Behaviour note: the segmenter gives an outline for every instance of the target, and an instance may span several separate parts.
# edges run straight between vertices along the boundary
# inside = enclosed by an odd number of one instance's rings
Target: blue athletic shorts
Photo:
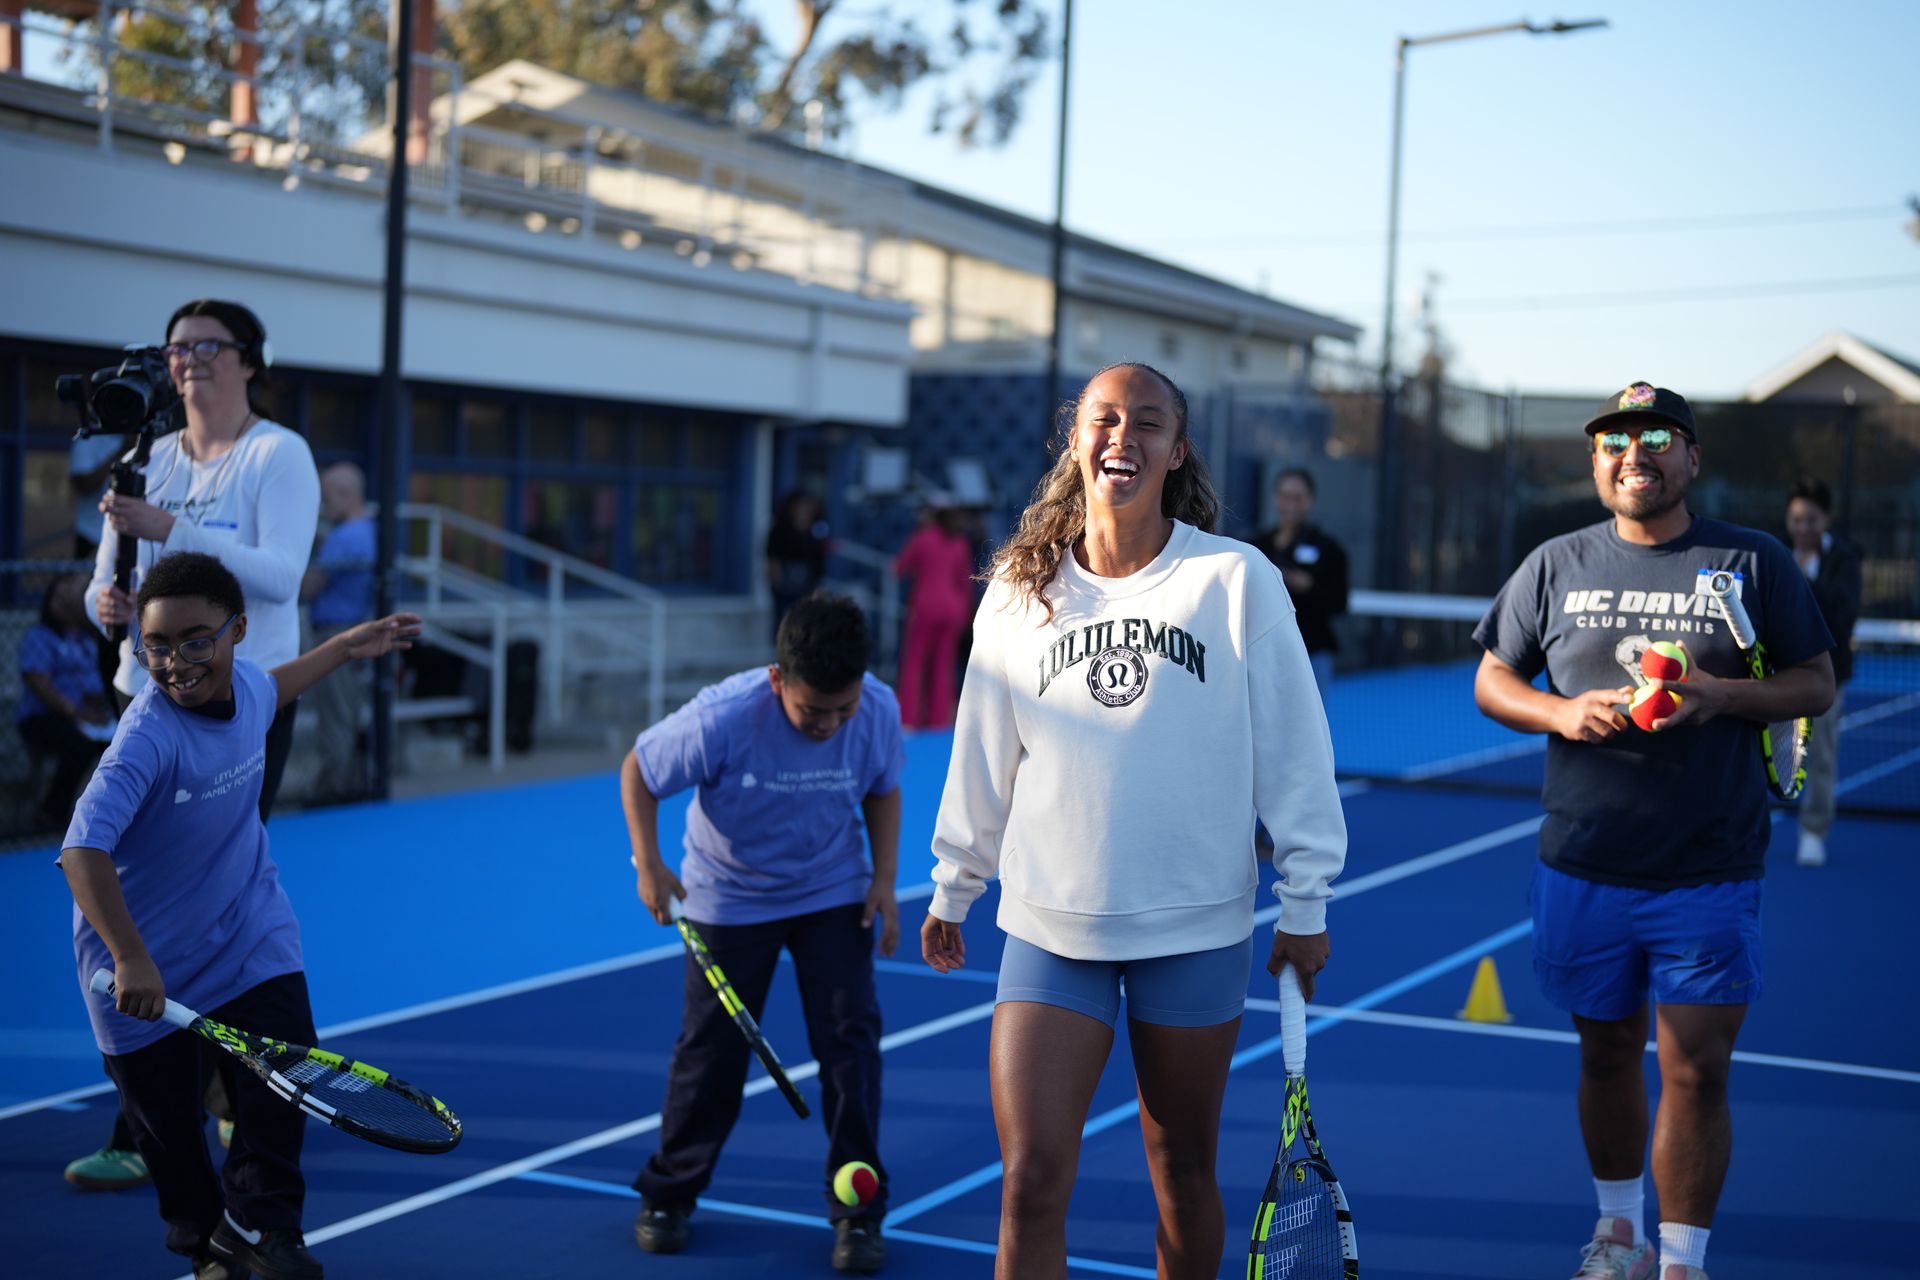
[[[1180,1027],[1213,1026],[1233,1020],[1243,1013],[1252,956],[1252,939],[1209,951],[1125,961],[1090,961],[1065,958],[1008,935],[999,973],[996,1002],[1021,1001],[1043,1003],[1083,1013],[1113,1026],[1117,1019],[1124,987],[1129,1018],[1146,1023]]]
[[[1555,1006],[1582,1017],[1612,1021],[1630,1016],[1645,1004],[1649,991],[1660,1003],[1726,1005],[1752,1003],[1762,994],[1761,914],[1762,880],[1752,879],[1657,891],[1602,884],[1571,876],[1537,862],[1531,886],[1534,969],[1542,991]]]

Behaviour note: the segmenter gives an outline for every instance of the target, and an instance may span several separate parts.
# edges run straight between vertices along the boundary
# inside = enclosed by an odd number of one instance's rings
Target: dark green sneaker
[[[635,1219],[635,1237],[640,1248],[650,1253],[671,1254],[685,1250],[689,1237],[688,1219],[691,1211],[689,1206],[661,1203],[643,1200],[642,1207]]]
[[[69,1182],[88,1190],[119,1190],[147,1184],[152,1179],[143,1158],[134,1150],[104,1148],[67,1165],[63,1175]]]
[[[835,1239],[831,1257],[832,1265],[837,1271],[864,1274],[875,1273],[881,1269],[885,1256],[885,1248],[880,1223],[873,1219],[840,1219],[834,1223]]]

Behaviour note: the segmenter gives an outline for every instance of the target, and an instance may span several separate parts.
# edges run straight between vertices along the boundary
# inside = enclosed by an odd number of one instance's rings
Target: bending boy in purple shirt
[[[277,711],[344,662],[407,647],[421,620],[407,613],[364,624],[269,672],[233,654],[247,627],[244,594],[233,574],[208,554],[178,553],[161,559],[146,576],[136,601],[140,646],[133,654],[153,677],[130,704],[74,812],[59,860],[73,893],[76,971],[108,1074],[117,1084],[138,1150],[152,1173],[170,1250],[193,1259],[196,1277],[222,1278],[252,1271],[270,1280],[317,1280],[323,1272],[301,1235],[303,1116],[196,1036],[156,1021],[168,997],[259,1034],[311,1044],[314,1037],[297,922],[277,875],[258,807],[268,730]],[[223,1073],[237,1122],[224,1167],[216,1177],[205,1135],[202,1094],[211,1070]],[[87,983],[99,967],[115,972],[117,996],[91,994]]]
[[[880,951],[892,955],[900,932],[894,891],[904,755],[897,700],[885,684],[865,673],[870,645],[863,615],[850,600],[817,593],[794,604],[778,628],[776,665],[728,677],[640,735],[621,769],[622,790],[640,898],[657,923],[669,923],[669,899],[678,897],[751,1014],[761,1016],[782,948],[792,955],[819,1077],[829,1144],[824,1183],[836,1234],[831,1263],[840,1271],[876,1272],[885,1256],[880,1227],[887,1202],[886,1177],[878,1153],[881,1019],[873,982],[873,922],[880,920]],[[652,1253],[678,1253],[688,1242],[686,1220],[707,1185],[739,1112],[751,1051],[689,957],[685,971],[685,1009],[663,1104],[659,1146],[633,1183],[644,1197],[635,1232],[640,1247]],[[689,812],[681,876],[666,868],[658,845],[658,799],[697,787]],[[866,1161],[880,1174],[880,1190],[868,1204],[844,1207],[829,1190],[834,1171],[849,1161]]]

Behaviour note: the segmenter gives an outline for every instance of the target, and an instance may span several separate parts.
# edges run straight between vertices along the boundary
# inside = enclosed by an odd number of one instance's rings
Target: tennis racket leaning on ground
[[[722,1005],[757,1057],[797,1115],[803,1119],[810,1117],[810,1108],[785,1071],[778,1057],[717,963],[713,959],[700,935],[686,919],[679,899],[669,895],[669,911],[689,954],[700,969]]]
[[[427,1154],[449,1151],[462,1139],[462,1122],[438,1099],[380,1069],[327,1051],[258,1036],[207,1018],[170,999],[165,1004],[161,1020],[199,1035],[231,1054],[266,1082],[274,1093],[312,1117],[353,1136],[396,1150]],[[115,995],[113,973],[101,968],[89,983],[94,993]]]
[[[1812,730],[1810,717],[1759,723],[1759,746],[1771,793],[1783,800],[1797,799],[1806,780],[1806,758]],[[1775,675],[1775,668],[1740,599],[1738,574],[1728,570],[1702,570],[1700,576],[1742,655],[1753,679],[1763,680]]]
[[[1305,1003],[1295,970],[1288,964],[1279,975],[1280,1003],[1286,1082],[1283,1128],[1274,1163],[1254,1219],[1246,1273],[1248,1280],[1357,1280],[1359,1273],[1356,1240],[1348,1202],[1317,1136],[1309,1105],[1305,1073],[1306,1046]]]

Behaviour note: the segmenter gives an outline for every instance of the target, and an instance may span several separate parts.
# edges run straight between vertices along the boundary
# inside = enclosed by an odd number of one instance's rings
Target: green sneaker
[[[134,1150],[104,1148],[67,1165],[63,1174],[69,1182],[88,1190],[120,1190],[144,1184],[152,1179],[143,1158]]]

